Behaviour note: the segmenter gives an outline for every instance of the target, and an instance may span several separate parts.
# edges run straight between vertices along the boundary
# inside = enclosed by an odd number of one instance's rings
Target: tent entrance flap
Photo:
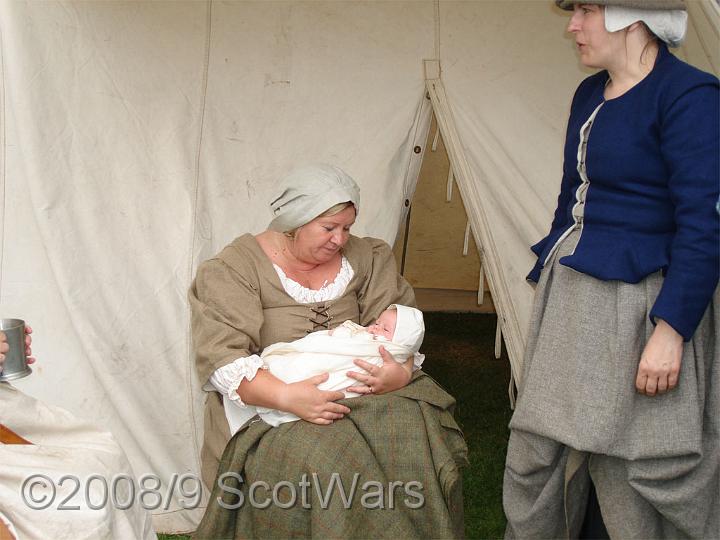
[[[445,144],[453,173],[468,215],[469,225],[481,256],[484,276],[494,301],[498,318],[498,328],[502,328],[511,365],[511,378],[509,392],[511,403],[515,403],[515,384],[520,381],[522,369],[522,357],[526,342],[516,312],[516,305],[508,279],[504,271],[500,253],[484,206],[490,198],[484,197],[482,183],[471,168],[458,133],[442,80],[438,78],[426,79],[426,87],[431,100],[442,138]],[[439,63],[435,61],[426,61],[426,74],[439,75]]]

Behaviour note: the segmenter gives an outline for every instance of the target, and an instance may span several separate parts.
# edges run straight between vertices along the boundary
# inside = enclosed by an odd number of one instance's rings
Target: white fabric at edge
[[[136,500],[126,509],[117,508],[114,501],[131,501],[141,484],[133,472],[125,454],[110,433],[102,430],[60,408],[48,405],[25,394],[7,383],[0,383],[0,417],[5,424],[32,444],[0,444],[0,506],[19,533],[18,538],[68,540],[156,539],[150,513]],[[40,497],[47,497],[41,507],[33,507],[26,498],[29,494],[34,502],[40,502]],[[52,485],[41,488],[42,483]],[[108,492],[113,499],[108,501]]]

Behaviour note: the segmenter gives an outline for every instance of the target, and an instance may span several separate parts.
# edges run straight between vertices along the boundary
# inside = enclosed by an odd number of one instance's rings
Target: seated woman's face
[[[350,205],[339,213],[332,216],[316,218],[298,229],[295,235],[295,244],[296,256],[306,262],[313,262],[317,264],[321,264],[332,259],[349,239],[350,227],[355,223],[356,213],[354,206]]]

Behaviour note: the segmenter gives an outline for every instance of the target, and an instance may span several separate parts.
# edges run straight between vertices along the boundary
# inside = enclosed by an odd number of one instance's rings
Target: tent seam
[[[414,129],[410,138],[410,150],[405,171],[403,186],[403,200],[411,200],[414,193],[409,193],[410,181],[410,177],[413,161],[416,158],[420,160],[421,164],[424,156],[427,136],[427,132],[424,140],[418,145],[418,133],[421,129],[423,114],[426,105],[425,101],[430,99],[428,95],[426,99],[427,91],[424,87],[420,103],[415,115],[414,122]],[[421,146],[421,150],[420,154],[414,154],[414,146]],[[419,177],[419,168],[415,183],[417,190],[417,177]],[[429,110],[433,111],[431,105]]]
[[[427,90],[423,87],[423,91],[418,109],[417,109],[411,129],[413,137],[409,137],[410,145],[410,150],[405,171],[403,185],[403,204],[406,200],[409,204],[417,188],[421,168],[425,153],[427,140],[430,129],[431,119],[428,123],[423,140],[418,145],[418,133],[421,129],[426,102],[430,100]],[[410,223],[411,203],[406,206],[401,206],[401,218],[398,229],[404,220],[405,224],[405,231],[403,237],[403,245],[401,261],[400,274],[404,276],[405,260]],[[415,187],[412,193],[409,192],[411,181],[411,172],[414,158],[420,159],[420,166],[417,170],[414,181]],[[415,154],[414,149],[416,146],[420,146],[421,150],[420,154]],[[432,105],[430,104],[428,114],[432,114]],[[393,244],[397,243],[397,231]]]
[[[200,179],[200,165],[207,95],[212,25],[212,0],[208,0],[207,4],[206,17],[206,24],[207,28],[205,44],[200,115],[197,149],[195,160],[195,172],[192,205],[192,214],[190,248],[186,283],[190,283],[193,273],[195,253],[195,242],[198,213],[198,199]],[[188,317],[186,332],[186,392],[193,431],[192,441],[195,454],[196,465],[199,471],[201,463],[196,434],[197,428],[192,384],[190,383],[192,375],[191,324],[191,317]]]

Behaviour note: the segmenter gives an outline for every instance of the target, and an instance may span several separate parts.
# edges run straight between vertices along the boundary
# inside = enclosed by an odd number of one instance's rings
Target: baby
[[[423,312],[411,307],[393,304],[380,314],[375,323],[365,328],[348,320],[333,330],[316,332],[290,343],[277,343],[266,348],[261,355],[267,369],[275,376],[286,383],[297,382],[322,373],[329,373],[328,380],[318,385],[319,390],[342,391],[346,397],[355,397],[359,395],[346,389],[361,383],[347,376],[347,372],[351,370],[362,373],[367,373],[354,364],[353,360],[359,358],[377,366],[382,366],[383,360],[377,348],[381,345],[399,362],[405,362],[410,356],[417,356],[424,336]],[[273,426],[299,419],[295,415],[273,409],[258,407],[257,412],[264,421]]]

